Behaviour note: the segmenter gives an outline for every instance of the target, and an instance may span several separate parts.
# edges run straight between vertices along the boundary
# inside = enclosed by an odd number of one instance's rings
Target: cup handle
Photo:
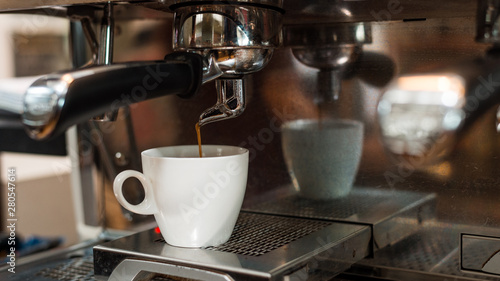
[[[152,186],[151,182],[141,173],[137,171],[131,170],[125,170],[118,174],[115,179],[113,184],[113,188],[115,196],[120,204],[125,208],[130,211],[138,214],[147,215],[156,214],[158,210],[153,197]],[[145,193],[145,197],[143,201],[137,205],[133,205],[128,202],[123,195],[122,188],[124,181],[130,177],[134,177],[138,179],[141,183],[144,189]]]

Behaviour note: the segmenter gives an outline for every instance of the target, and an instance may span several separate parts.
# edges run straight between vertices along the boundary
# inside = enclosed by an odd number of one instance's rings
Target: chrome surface
[[[24,96],[24,109],[22,118],[23,124],[27,127],[27,131],[33,139],[43,139],[49,137],[52,133],[59,119],[60,114],[68,94],[68,90],[73,82],[78,79],[111,70],[123,68],[127,66],[123,64],[121,65],[115,65],[98,68],[86,69],[60,74],[51,74],[43,77],[34,82],[27,90]]]
[[[206,124],[236,117],[242,114],[245,108],[245,91],[241,76],[259,71],[265,67],[271,59],[274,49],[281,45],[281,38],[282,16],[281,12],[266,6],[254,6],[242,2],[241,5],[204,2],[196,2],[192,4],[188,1],[180,1],[186,5],[176,6],[174,17],[174,33],[173,42],[174,50],[194,52],[204,56],[209,66],[218,68],[222,78],[227,78],[216,82],[217,96],[217,105],[207,109],[200,115],[199,122],[200,127]]]
[[[358,46],[351,44],[341,44],[338,46],[325,46],[323,47],[311,46],[299,48],[293,46],[292,51],[295,57],[302,63],[310,67],[312,67],[327,71],[339,71],[355,61],[358,57],[361,50]]]
[[[200,127],[209,123],[236,117],[242,114],[245,108],[245,86],[244,79],[217,79],[215,83],[216,84],[217,98],[217,103],[212,107],[206,110],[200,115],[199,122]]]
[[[110,281],[124,281],[128,280],[133,281],[142,272],[148,272],[180,278],[191,280],[203,280],[226,281],[235,281],[227,274],[221,274],[221,273],[203,270],[191,267],[186,267],[151,261],[124,259],[115,269],[108,279]]]
[[[24,258],[16,259],[16,274],[7,271],[8,266],[0,268],[0,280],[17,280],[21,281],[28,280],[47,281],[62,280],[91,281],[95,280],[93,276],[93,265],[92,246],[105,242],[103,240],[91,240],[65,248],[52,250],[32,255]]]
[[[331,225],[332,222],[308,220],[300,220],[292,218],[278,218],[271,216],[261,216],[257,215],[243,214],[238,223],[230,240],[224,244],[216,247],[209,247],[205,249],[211,250],[251,256],[260,256],[286,245],[305,236],[320,230],[327,226]],[[266,235],[261,234],[268,231]]]
[[[235,1],[230,1],[227,3],[231,4],[238,3],[257,4],[261,5],[277,7],[279,8],[283,6],[283,0],[237,0]],[[190,0],[161,0],[158,2],[166,3],[164,4],[172,3],[172,2],[176,4],[188,4],[194,1]],[[202,1],[197,1],[195,2],[201,3],[205,2],[208,3],[212,3],[215,1],[209,0],[200,0]]]
[[[93,29],[90,20],[88,17],[84,17],[80,19],[81,26],[81,30],[85,36],[86,41],[89,45],[89,48],[92,55],[92,60],[87,64],[97,64],[98,62],[100,47],[99,40],[98,42],[97,37]],[[82,40],[80,37],[78,40]]]
[[[185,98],[193,97],[197,93],[202,81],[202,59],[199,55],[187,53],[174,53],[166,56],[164,60],[131,62],[107,65],[97,65],[72,71],[46,75],[41,77],[28,87],[24,96],[24,112],[21,118],[31,137],[36,140],[48,139],[64,132],[71,126],[75,125],[83,120],[110,110],[114,111],[120,108],[164,95],[175,94]],[[45,104],[37,104],[36,101],[43,101]]]
[[[356,23],[327,24],[293,25],[286,25],[284,28],[284,45],[295,48],[304,47],[332,47],[345,44],[356,45],[368,44],[372,42],[372,34],[370,22],[358,22]]]
[[[287,11],[287,15],[285,18],[285,24],[299,24],[345,22],[388,21],[393,20],[433,18],[476,17],[477,4],[473,1],[465,0],[428,1],[422,0],[405,0],[395,1],[391,0],[373,1],[337,1],[333,6],[331,2],[320,0],[312,1],[283,1],[283,9]],[[22,1],[9,0],[0,2],[0,10],[8,11],[24,9],[29,9],[54,6],[63,6],[88,4],[86,5],[104,4],[110,2],[119,4],[128,3],[142,6],[161,11],[171,12],[169,7],[175,4],[176,0],[165,0],[131,1],[126,2],[118,0],[48,0],[41,3],[37,0],[28,0]],[[266,1],[250,1],[253,2],[260,2],[272,6],[279,6],[282,1]],[[240,2],[249,2],[247,1],[237,1]]]
[[[428,19],[423,21],[389,22],[375,22],[372,26],[372,43],[363,46],[364,52],[360,59],[367,61],[365,54],[379,54],[371,57],[376,63],[355,65],[356,72],[342,81],[343,91],[350,95],[340,95],[338,108],[324,113],[362,120],[367,128],[364,144],[364,153],[357,179],[358,186],[372,186],[389,191],[411,191],[419,193],[435,193],[436,220],[454,222],[442,226],[451,231],[457,224],[483,225],[498,227],[500,220],[496,211],[498,203],[496,194],[498,183],[498,134],[491,132],[491,120],[496,120],[496,107],[494,114],[483,121],[479,120],[473,124],[472,131],[452,153],[453,157],[440,165],[425,169],[406,165],[402,158],[393,159],[386,155],[381,144],[377,118],[377,102],[384,92],[388,78],[381,80],[379,75],[387,76],[413,73],[417,70],[454,63],[458,60],[467,60],[483,56],[487,45],[475,43],[475,18]],[[282,198],[281,187],[291,184],[287,172],[282,162],[279,127],[285,121],[306,117],[315,118],[319,116],[318,109],[312,101],[317,89],[317,75],[295,59],[288,46],[274,50],[273,59],[261,72],[254,73],[248,83],[249,91],[246,114],[232,120],[213,123],[203,131],[203,141],[207,143],[221,143],[239,145],[251,149],[250,175],[244,207],[254,206],[255,202],[272,201]],[[193,126],[199,119],[199,113],[214,103],[215,89],[205,87],[201,96],[195,102],[174,100],[166,98],[153,103],[142,104],[133,109],[134,124],[148,124],[147,130],[140,125],[136,128],[138,151],[151,147],[187,143],[196,143]],[[442,280],[450,276],[448,270],[441,274],[430,270],[441,260],[430,246],[422,246],[422,254],[434,257],[428,261],[429,266],[408,270],[402,264],[397,280],[407,280],[418,274],[434,280]],[[405,258],[411,262],[411,253],[403,256],[403,250],[418,242],[446,246],[447,237],[442,243],[431,239],[442,230],[429,228],[429,233],[402,246],[394,253],[394,259],[403,263]],[[400,218],[398,224],[403,230],[422,231],[426,227],[417,220],[407,220]],[[121,151],[123,137],[108,134],[103,138],[112,146]],[[381,199],[380,204],[367,209],[367,213],[384,212],[393,207],[392,203],[383,204]],[[148,121],[153,112],[156,117],[161,116],[161,122],[153,123]],[[396,238],[390,246],[378,249],[377,253],[399,244]],[[386,61],[393,62],[394,72],[390,73]],[[288,211],[300,209],[301,204],[292,204]],[[320,212],[320,204],[313,204],[312,211]],[[123,58],[131,54],[128,50],[122,50]],[[397,236],[409,238],[412,234]],[[413,208],[415,215],[419,208]]]
[[[223,245],[213,249],[198,249],[173,247],[161,241],[161,235],[152,230],[136,234],[94,247],[95,275],[100,276],[108,276],[125,259],[138,259],[163,263],[173,264],[184,267],[192,267],[208,271],[214,271],[227,274],[236,280],[274,280],[279,279],[303,267],[308,270],[300,273],[303,279],[321,268],[330,278],[347,269],[353,263],[369,254],[370,231],[369,227],[314,220],[246,213],[241,213],[237,225],[237,229],[227,243],[234,246]],[[272,247],[268,250],[256,249],[258,256],[252,249],[259,246],[261,240]],[[241,249],[236,251],[233,247],[237,247]]]
[[[196,1],[197,5],[187,6],[182,6],[175,9],[174,19],[176,28],[174,36],[174,48],[178,50],[251,48],[275,48],[280,46],[281,35],[280,37],[282,14],[278,11],[264,7],[239,5],[207,4],[201,4]]]
[[[404,76],[399,77],[389,89],[383,95],[378,105],[378,116],[384,143],[388,150],[397,155],[407,155],[411,157],[418,157],[422,165],[435,161],[453,149],[457,136],[454,132],[463,126],[467,113],[463,108],[466,104],[466,79],[456,74],[437,73],[431,74]]]
[[[500,253],[500,237],[493,237],[482,235],[478,235],[462,233],[460,239],[460,267],[462,272],[474,274],[483,274],[486,276],[490,275],[500,277],[500,270],[499,257],[498,253]]]
[[[373,257],[365,259],[355,265],[349,272],[356,273],[361,273],[365,276],[370,276],[395,280],[500,280],[500,278],[491,275],[480,274],[479,272],[461,271],[461,264],[476,264],[487,259],[489,254],[493,252],[495,248],[491,248],[491,244],[478,243],[479,241],[462,246],[464,252],[469,254],[460,260],[460,241],[463,233],[481,233],[485,235],[492,235],[498,237],[500,233],[497,228],[484,228],[453,224],[431,222],[425,224],[419,231],[396,244],[375,253]]]
[[[69,86],[73,79],[71,76],[59,76],[53,75],[46,78],[35,81],[28,89],[24,97],[23,122],[32,138],[42,138],[47,136],[54,130],[61,111],[61,108],[64,103]]]
[[[500,105],[500,89],[497,82],[500,76],[499,67],[499,58],[497,49],[493,48],[484,56],[463,64],[449,67],[441,72],[406,75],[398,77],[394,84],[384,93],[378,105],[378,113],[383,139],[388,150],[395,154],[417,158],[417,160],[410,160],[416,165],[429,165],[440,161],[448,156],[457,144],[459,140],[475,121]],[[495,126],[495,121],[491,119],[491,126]]]
[[[281,153],[280,125],[287,121],[302,118],[340,117],[362,120],[366,128],[361,165],[356,180],[357,187],[375,187],[390,193],[435,194],[432,200],[425,201],[423,212],[409,201],[402,200],[400,206],[407,204],[409,216],[397,216],[387,226],[399,227],[399,232],[385,240],[381,236],[373,239],[389,246],[375,248],[374,259],[368,258],[356,264],[356,270],[347,272],[358,278],[370,277],[400,280],[485,280],[486,276],[460,272],[459,253],[459,238],[462,233],[499,237],[498,188],[500,184],[500,142],[498,108],[492,101],[491,107],[457,128],[461,131],[452,148],[442,147],[448,156],[430,165],[421,165],[425,157],[410,157],[407,151],[419,151],[402,147],[403,154],[395,154],[382,144],[383,137],[377,111],[378,102],[387,89],[388,81],[396,77],[433,73],[437,69],[449,69],[458,62],[484,59],[491,43],[477,43],[476,20],[478,2],[467,0],[425,1],[421,0],[343,1],[283,1],[283,23],[286,28],[307,25],[324,26],[335,23],[371,22],[371,44],[363,44],[363,51],[341,81],[342,91],[337,102],[322,108],[313,102],[319,86],[328,79],[318,77],[316,69],[312,69],[296,60],[288,43],[275,50],[265,68],[246,77],[246,112],[238,118],[212,124],[203,130],[203,142],[243,146],[251,150],[251,158],[245,208],[275,200],[280,207],[291,183]],[[103,138],[93,139],[95,130],[81,131],[80,158],[72,159],[75,163],[84,162],[88,173],[82,174],[82,181],[92,182],[92,175],[96,170],[92,150],[96,150],[97,140],[105,143],[112,164],[117,151],[131,157],[127,166],[116,163],[116,171],[131,168],[140,151],[153,147],[197,143],[193,128],[203,110],[212,106],[217,95],[215,87],[204,87],[193,101],[185,101],[167,97],[138,104],[130,108],[129,122],[124,118],[101,130]],[[116,61],[160,59],[172,51],[172,0],[128,3],[113,1],[117,12],[114,57]],[[46,8],[34,10],[41,2],[32,0],[18,1],[0,1],[0,10],[29,9],[28,13],[62,16],[88,15],[92,20],[92,28],[97,29],[102,6],[109,1],[76,1],[64,0],[43,2]],[[106,198],[87,196],[86,207],[91,209],[105,201],[106,219],[110,227],[120,229],[136,229],[145,218],[133,217],[121,210],[111,195],[107,194]],[[413,119],[405,117],[406,108],[397,104],[398,116],[418,124],[397,137],[408,138],[434,134],[423,119],[442,120],[443,114],[454,109],[441,104],[437,107],[430,105],[424,109],[432,114],[416,115]],[[306,208],[302,202],[291,201],[286,211],[310,212],[314,215],[338,216],[351,222],[339,224],[357,224],[356,212],[340,216],[317,202]],[[337,266],[338,262],[326,259],[318,264],[312,261],[305,266],[294,268],[287,278],[303,279]],[[144,246],[155,254],[145,254],[138,248],[131,254],[153,259],[160,255],[163,261],[186,264],[191,257],[164,257],[157,246]],[[378,198],[379,202],[364,210],[373,215],[387,212],[395,207],[388,198]],[[478,267],[473,262],[485,259],[467,247],[464,251],[470,267]],[[255,258],[268,257],[278,263],[287,247],[282,247]],[[418,213],[425,214],[435,204],[435,220],[419,220]],[[220,58],[229,58],[226,69],[237,69],[227,55],[222,52]],[[343,247],[332,247],[328,254],[342,254]],[[207,81],[219,77],[221,70],[216,69]],[[210,255],[225,256],[233,253],[210,251]],[[129,238],[115,247],[119,249],[133,239]],[[155,234],[142,234],[133,237],[143,237],[150,238]],[[340,230],[332,226],[331,233],[337,235]],[[89,222],[98,223],[97,219],[89,215]],[[342,264],[335,272],[342,272],[346,267]],[[313,250],[314,241],[304,247]],[[480,247],[476,247],[480,254],[487,253]],[[467,83],[480,77],[471,76]],[[130,141],[128,135],[133,135],[136,141]],[[110,191],[108,179],[105,190]],[[48,8],[57,3],[62,6]],[[91,185],[84,192],[93,190]],[[498,84],[496,77],[491,82]],[[288,251],[299,251],[290,247]]]
[[[97,64],[102,65],[110,65],[113,61],[114,32],[115,27],[113,9],[114,11],[113,4],[107,3],[104,7],[103,18],[102,16],[100,35],[99,50],[98,55]]]
[[[318,75],[318,94],[314,101],[318,104],[329,102],[337,101],[341,92],[341,82],[343,74],[342,72],[356,61],[361,50],[358,46],[349,44],[341,44],[340,46],[322,47],[315,47],[313,46],[297,48],[292,48],[292,51],[295,57],[302,63],[308,66],[320,69],[319,70]]]
[[[497,119],[496,124],[497,132],[500,133],[500,105],[497,110],[497,114],[496,115]]]
[[[476,21],[477,33],[476,40],[480,42],[487,43],[500,43],[500,17],[499,19],[500,11],[500,4],[498,1],[490,0],[479,0],[477,10],[477,23]]]
[[[217,60],[216,59],[213,55],[210,55],[204,59],[203,62],[203,83],[206,83],[216,79],[222,76],[224,73],[219,67],[217,64]]]
[[[199,53],[208,59],[214,59],[216,64],[225,75],[239,75],[252,73],[260,70],[268,63],[272,55],[273,49],[279,46],[281,42],[281,14],[276,11],[264,8],[229,5],[222,5],[206,4],[200,5],[180,7],[175,10],[174,19],[174,49],[180,51],[190,51]]]
[[[114,33],[115,26],[114,21],[114,16],[113,12],[114,8],[112,3],[105,3],[104,8],[103,15],[101,23],[100,38],[98,48],[97,65],[108,65],[112,64],[113,60]],[[104,122],[116,121],[118,114],[119,109],[113,110],[115,111],[106,112],[92,118],[93,121]]]
[[[295,195],[291,195],[250,206],[244,210],[260,213],[285,215],[295,217],[307,218],[368,225],[372,228],[374,251],[399,241],[417,231],[423,222],[435,219],[435,194],[428,194],[405,191],[394,191],[382,189],[361,187],[354,187],[350,194],[343,198],[331,200],[319,200],[305,199]]]
[[[38,279],[47,280],[45,279],[54,280],[64,280],[85,281],[89,281],[94,280],[93,265],[93,260],[92,256],[84,256],[86,257],[70,259],[70,261],[66,263],[62,263],[53,268],[47,268],[43,269],[35,274]]]
[[[356,23],[354,24],[320,25],[303,25],[289,26],[285,28],[285,44],[290,47],[296,59],[307,66],[319,69],[318,76],[318,93],[315,99],[315,103],[319,104],[330,102],[337,101],[341,92],[341,81],[346,71],[354,64],[359,57],[362,51],[362,45],[371,42],[371,25],[363,23]]]

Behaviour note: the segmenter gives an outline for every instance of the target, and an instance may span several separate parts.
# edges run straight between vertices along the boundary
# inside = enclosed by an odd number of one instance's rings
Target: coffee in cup
[[[203,145],[204,158],[199,158],[199,149],[197,145],[154,148],[141,152],[143,173],[132,170],[123,171],[115,178],[113,187],[116,198],[122,206],[132,212],[146,215],[150,214],[154,215],[155,219],[166,242],[174,246],[185,247],[201,247],[216,246],[222,244],[228,240],[232,232],[240,211],[246,187],[248,170],[248,150],[240,147],[217,145]],[[122,187],[124,181],[131,177],[135,177],[141,182],[145,192],[145,199],[137,205],[130,204],[123,196]]]

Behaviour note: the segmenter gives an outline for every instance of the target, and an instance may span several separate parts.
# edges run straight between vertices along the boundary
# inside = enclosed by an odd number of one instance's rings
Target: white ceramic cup
[[[239,214],[246,188],[248,169],[248,150],[243,148],[218,145],[203,145],[203,158],[199,158],[198,145],[188,145],[156,148],[143,151],[141,155],[143,168],[143,173],[132,170],[123,171],[114,179],[114,193],[117,199],[122,206],[132,212],[146,215],[153,214],[155,219],[166,242],[171,245],[182,247],[201,247],[216,246],[224,243],[229,239]],[[131,177],[135,177],[141,182],[145,191],[145,199],[137,205],[130,204],[123,196],[122,187],[124,181]]]
[[[332,199],[347,196],[351,190],[358,168],[362,152],[363,132],[363,125],[360,121],[337,119],[324,119],[320,121],[311,119],[302,119],[285,123],[282,127],[282,148],[286,164],[294,186],[301,196],[313,199]]]

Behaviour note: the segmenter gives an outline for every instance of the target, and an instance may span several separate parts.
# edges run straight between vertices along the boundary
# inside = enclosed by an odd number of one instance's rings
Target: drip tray
[[[387,246],[398,242],[419,230],[423,222],[431,220],[435,218],[436,195],[432,193],[425,193],[365,187],[354,187],[348,196],[342,198],[330,200],[314,200],[300,197],[296,194],[266,202],[259,203],[245,209],[254,213],[271,214],[277,214],[290,217],[319,219],[338,222],[360,224],[370,226],[373,231],[373,240],[374,252]]]
[[[122,238],[94,247],[94,270],[96,277],[110,277],[110,280],[132,280],[135,276],[152,274],[159,278],[185,278],[182,280],[276,280],[286,277],[304,279],[320,275],[320,278],[330,278],[342,272],[371,253],[371,230],[368,226],[313,219],[295,218],[275,215],[241,212],[234,231],[229,241],[220,246],[201,249],[170,247],[154,229]]]

